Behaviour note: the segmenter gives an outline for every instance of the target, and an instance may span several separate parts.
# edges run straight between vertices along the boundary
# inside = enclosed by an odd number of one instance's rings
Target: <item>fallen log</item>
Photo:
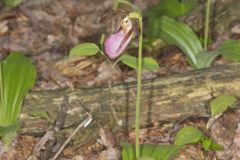
[[[81,132],[80,141],[89,139],[90,135],[96,135],[99,127],[98,124],[99,124],[110,127],[115,130],[118,129],[122,130],[128,128],[133,128],[134,124],[135,116],[136,82],[132,83],[126,83],[113,86],[110,88],[106,86],[95,88],[77,88],[74,90],[67,89],[63,90],[52,91],[32,92],[26,97],[21,118],[24,123],[21,133],[42,133],[50,128],[53,124],[55,118],[57,117],[58,109],[63,101],[65,95],[69,95],[69,105],[65,122],[65,126],[66,130],[78,124],[88,116],[87,110],[93,115],[96,123],[90,124],[89,128]],[[141,126],[145,126],[156,122],[178,120],[182,118],[190,116],[203,117],[209,116],[209,107],[208,103],[211,98],[220,94],[226,93],[240,97],[240,64],[231,64],[227,65],[221,65],[199,70],[163,77],[143,81],[142,86],[141,111]],[[48,113],[50,118],[33,117],[28,114],[33,111],[44,111]],[[85,106],[86,107],[81,106],[79,102]]]

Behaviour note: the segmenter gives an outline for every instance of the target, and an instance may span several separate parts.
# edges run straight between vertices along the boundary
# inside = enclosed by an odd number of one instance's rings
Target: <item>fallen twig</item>
[[[67,96],[65,96],[61,106],[58,112],[58,115],[56,119],[55,123],[51,130],[47,131],[44,135],[35,146],[33,151],[33,155],[39,157],[41,158],[39,159],[47,159],[51,156],[52,150],[52,149],[56,143],[56,138],[55,140],[54,134],[62,128],[64,124],[65,119],[67,114],[66,114],[68,107],[69,101],[69,97]]]
[[[56,160],[61,153],[62,151],[74,136],[82,127],[86,127],[90,124],[92,120],[92,116],[90,114],[83,122],[78,125],[78,126],[74,131],[63,144],[61,147],[51,160]]]

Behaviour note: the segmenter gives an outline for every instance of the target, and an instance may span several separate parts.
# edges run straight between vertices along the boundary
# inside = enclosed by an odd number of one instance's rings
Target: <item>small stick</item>
[[[33,151],[33,155],[40,157],[40,159],[49,159],[50,156],[52,152],[52,148],[53,148],[56,142],[56,139],[54,138],[54,134],[62,128],[64,124],[65,119],[67,115],[66,113],[68,109],[69,99],[70,98],[66,95],[65,95],[61,106],[60,107],[59,112],[58,110],[58,115],[56,119],[53,127],[48,131],[44,134],[44,135],[35,146]],[[42,150],[42,154],[41,152]]]
[[[101,123],[95,119],[97,118],[94,117],[94,115],[92,115],[90,111],[78,100],[76,100],[85,111],[88,115],[92,117],[92,118],[99,127],[102,127]]]
[[[63,144],[61,147],[51,160],[56,160],[61,153],[62,151],[67,145],[73,137],[82,127],[86,127],[90,124],[92,120],[92,116],[90,114],[83,122],[78,125],[78,126],[74,131]]]

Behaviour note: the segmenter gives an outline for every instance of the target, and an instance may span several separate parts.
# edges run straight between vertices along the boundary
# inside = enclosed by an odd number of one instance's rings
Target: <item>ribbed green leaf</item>
[[[70,50],[70,56],[89,56],[97,54],[99,52],[99,48],[96,44],[92,43],[83,43],[81,44],[80,44],[76,46]]]
[[[183,146],[169,145],[156,145],[148,144],[144,144],[140,146],[140,154],[141,158],[139,159],[146,159],[163,160],[172,160],[177,154],[179,150]],[[132,160],[136,159],[135,154],[135,145],[131,144],[123,144],[122,157],[123,160]]]
[[[221,145],[216,143],[210,138],[204,138],[201,142],[203,147],[206,151],[211,150],[222,150],[223,149],[223,145],[222,147]]]
[[[131,55],[127,54],[123,54],[120,58],[121,61],[128,66],[132,68],[137,69],[137,58]],[[146,70],[152,70],[159,69],[159,66],[157,62],[153,58],[149,57],[145,57],[144,59],[143,57],[143,69]]]
[[[143,69],[150,70],[152,70],[159,69],[159,65],[156,60],[151,57],[146,57],[144,58],[143,59]]]
[[[174,144],[177,145],[182,145],[194,143],[199,142],[204,135],[203,134],[199,129],[192,126],[187,126],[178,131]]]
[[[10,132],[15,132],[20,128],[20,124],[19,121],[17,121],[11,125],[5,127],[1,126],[0,127],[0,137],[1,137],[9,133]]]
[[[220,95],[215,98],[216,99],[211,100],[210,104],[212,116],[214,116],[225,111],[225,109],[226,111],[228,107],[230,107],[236,103],[237,99],[236,97],[229,95],[227,95],[223,94],[225,95]]]
[[[120,58],[121,61],[128,66],[132,68],[137,70],[137,58],[131,55],[127,54],[123,54]]]
[[[202,145],[205,150],[205,151],[209,150],[210,147],[213,141],[212,139],[208,138],[204,138],[201,143],[202,143]]]
[[[215,59],[218,55],[219,57],[219,53],[215,52],[203,52],[201,53],[196,55],[197,62],[196,67],[197,68],[203,68],[210,67],[212,63]]]
[[[136,160],[156,160],[154,158],[148,157],[141,157]]]
[[[36,70],[34,65],[33,65],[31,60],[25,57],[22,53],[16,52],[12,52],[5,60],[0,62],[1,63],[0,72],[1,70],[0,79],[0,88],[1,86],[0,95],[1,99],[0,100],[0,126],[3,127],[7,127],[12,125],[16,122],[22,106],[23,99],[27,92],[33,85],[35,81],[36,75]]]
[[[167,16],[174,18],[185,15],[186,14],[190,12],[196,8],[197,8],[198,5],[197,0],[181,0],[183,1],[175,0],[161,0],[159,3],[150,8],[145,11],[144,12],[144,16],[147,17],[152,17]]]
[[[212,142],[209,148],[211,150],[216,150],[214,151],[220,150],[224,150],[224,147],[221,145],[217,143]]]
[[[201,43],[196,34],[192,31],[190,27],[183,23],[177,21],[171,18],[166,16],[163,16],[159,18],[149,18],[149,21],[148,26],[146,32],[148,36],[159,37],[161,38],[168,43],[171,44],[178,46],[185,54],[187,57],[188,62],[194,67],[197,68],[197,57],[196,57],[199,53],[203,51],[203,49]]]
[[[224,42],[217,50],[222,56],[233,61],[240,62],[240,40],[236,41],[238,40],[228,40]]]
[[[21,0],[4,0],[4,4],[8,7],[13,7],[18,5],[23,1]]]
[[[4,127],[0,126],[0,136],[4,144],[5,145],[7,146],[11,144],[12,140],[16,136],[18,128],[19,130],[20,128],[20,123],[21,122],[17,121],[16,122],[6,127]]]
[[[12,142],[13,139],[17,136],[17,132],[15,131],[11,131],[9,132],[3,136],[1,138],[2,141],[5,146],[9,146]]]

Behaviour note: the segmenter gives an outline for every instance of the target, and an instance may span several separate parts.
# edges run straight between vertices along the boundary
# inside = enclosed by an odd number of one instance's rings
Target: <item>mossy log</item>
[[[199,70],[163,77],[143,81],[142,86],[141,109],[141,126],[145,126],[156,122],[178,120],[189,116],[200,117],[204,117],[209,116],[209,100],[220,94],[226,93],[240,97],[240,64],[232,64],[228,65],[221,65]],[[104,126],[111,126],[114,130],[118,129],[134,128],[135,112],[136,88],[136,82],[133,83],[126,83],[113,86],[110,88],[106,86],[95,88],[77,88],[74,90],[67,89],[63,90],[52,91],[32,92],[26,97],[21,118],[24,123],[22,130],[23,133],[42,133],[50,128],[57,114],[65,95],[69,95],[69,106],[65,123],[65,127],[74,129],[75,126],[88,116],[85,108],[80,106],[80,101],[94,117],[97,122]],[[96,123],[93,122],[88,129],[85,130],[81,136],[83,139],[92,134],[96,135],[98,127]],[[32,117],[28,114],[33,111],[46,111],[49,115],[50,119],[43,119],[39,117]]]

